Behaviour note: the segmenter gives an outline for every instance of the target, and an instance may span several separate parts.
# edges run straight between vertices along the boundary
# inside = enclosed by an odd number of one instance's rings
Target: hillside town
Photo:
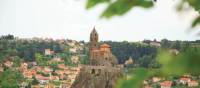
[[[4,38],[8,39],[8,44],[3,44],[9,47],[6,51],[1,52],[9,52],[8,55],[5,55],[5,59],[1,60],[0,69],[0,77],[4,79],[9,79],[9,76],[14,76],[10,74],[13,72],[15,73],[14,78],[19,78],[13,88],[17,87],[24,88],[114,88],[118,79],[123,78],[127,80],[131,79],[132,77],[129,72],[131,69],[144,68],[152,69],[161,67],[155,61],[155,55],[156,50],[163,47],[163,42],[171,43],[168,40],[158,41],[155,38],[153,41],[149,40],[145,40],[141,42],[132,43],[132,45],[126,42],[118,43],[116,45],[109,42],[99,42],[99,35],[94,27],[90,35],[90,40],[88,44],[83,41],[78,41],[66,39],[61,39],[55,40],[48,38],[43,39],[39,38],[26,39],[18,38],[13,39],[11,35],[6,36],[1,39],[0,40],[4,42],[6,40]],[[200,76],[196,75],[187,74],[185,75],[177,76],[173,75],[170,77],[151,76],[151,77],[143,81],[142,88],[199,88]],[[176,40],[168,50],[166,51],[174,56],[178,56],[181,52],[180,43]],[[132,47],[133,47],[130,52],[134,51],[131,56],[126,53],[120,53],[118,52],[123,51],[124,47],[128,47],[127,50]],[[145,53],[144,57],[140,57],[139,59],[136,59],[140,52]],[[16,49],[10,49],[10,47],[14,47],[12,43],[16,43],[15,45]],[[126,58],[118,59],[125,54],[126,54]],[[119,51],[114,49],[118,49],[121,43],[122,47]],[[17,45],[17,43],[27,44],[28,45]],[[8,87],[10,85],[5,83],[1,82],[0,83],[7,85]],[[192,43],[192,46],[197,45],[197,43]],[[0,85],[0,87],[3,86],[5,85]],[[26,46],[27,48],[22,48]],[[36,46],[38,48],[33,48]],[[22,54],[22,57],[19,56]],[[18,52],[16,51],[18,48]],[[29,57],[34,56],[31,58]]]
[[[199,88],[199,77],[188,75],[183,75],[183,76],[174,78],[172,79],[167,78],[155,77],[157,76],[150,78],[152,79],[146,80],[143,82],[144,88]]]
[[[36,61],[30,62],[20,62],[19,65],[20,63],[19,67],[15,67],[14,64],[14,58],[12,58],[5,60],[3,64],[1,64],[0,71],[3,72],[5,68],[6,69],[10,69],[19,71],[23,76],[24,80],[20,84],[20,88],[25,88],[28,86],[32,88],[70,88],[78,74],[79,74],[81,67],[82,67],[79,61],[79,56],[75,55],[74,54],[71,58],[72,63],[77,64],[76,66],[68,66],[65,64],[63,63],[65,62],[63,58],[57,56],[55,52],[53,50],[49,49],[45,49],[44,52],[44,56],[54,56],[47,61],[47,65],[43,66],[38,64]],[[69,50],[70,53],[75,53],[82,52],[83,48],[83,45],[80,44],[73,40],[70,40],[66,43],[71,47]],[[63,41],[58,41],[61,42]],[[49,41],[48,39],[47,41]],[[55,66],[52,66],[53,65]]]

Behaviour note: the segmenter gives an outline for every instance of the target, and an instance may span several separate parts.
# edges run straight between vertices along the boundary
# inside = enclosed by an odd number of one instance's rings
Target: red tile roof
[[[110,48],[110,45],[109,45],[105,43],[99,46],[102,48]]]
[[[180,77],[180,80],[185,81],[190,81],[191,79],[186,77],[182,77],[181,79]]]
[[[160,85],[166,87],[171,87],[172,86],[172,82],[170,81],[163,81],[165,82],[161,82]]]

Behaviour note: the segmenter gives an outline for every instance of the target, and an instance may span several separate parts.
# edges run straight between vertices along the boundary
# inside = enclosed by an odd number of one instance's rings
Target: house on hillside
[[[12,67],[13,63],[12,61],[7,61],[3,64],[7,67]]]
[[[172,81],[165,81],[160,83],[161,88],[171,88],[172,84]]]
[[[42,86],[43,85],[49,83],[49,77],[45,77],[41,75],[37,74],[36,77],[36,78],[39,82]]]
[[[153,77],[152,80],[152,82],[156,83],[154,82],[158,82],[162,79],[158,77]]]
[[[197,81],[193,80],[189,82],[188,83],[188,87],[197,87],[199,84]]]
[[[143,40],[142,43],[146,45],[149,45],[159,47],[161,46],[161,43],[155,39],[153,41],[149,40]]]
[[[129,59],[125,61],[125,65],[129,65],[133,64],[133,60],[130,56]]]
[[[0,68],[0,73],[4,71],[4,69],[1,65]]]
[[[191,80],[191,79],[187,77],[183,77],[179,79],[179,81],[180,83],[185,85],[186,84],[190,82]]]
[[[45,49],[45,55],[53,55],[54,53],[55,52],[50,49]]]

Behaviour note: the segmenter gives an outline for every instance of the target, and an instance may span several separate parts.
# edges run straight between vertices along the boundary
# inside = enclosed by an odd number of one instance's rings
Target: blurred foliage
[[[133,74],[130,75],[130,79],[129,77],[126,81],[126,78],[119,80],[116,86],[116,88],[138,88],[142,87],[143,81],[147,78],[148,78],[150,74],[147,70],[148,69],[142,68],[138,68],[133,70]]]
[[[175,75],[192,74],[200,74],[200,69],[199,71],[200,63],[200,48],[198,47],[188,47],[186,51],[182,52],[177,55],[169,52],[163,51],[161,51],[158,55],[158,59],[159,63],[163,64],[162,65],[161,70],[163,74],[167,76],[168,75]]]
[[[149,0],[114,0],[116,1],[110,0],[88,0],[86,7],[88,8],[88,9],[93,7],[104,2],[107,2],[105,3],[109,4],[107,8],[105,10],[101,15],[101,17],[111,18],[112,16],[119,15],[119,16],[124,14],[131,10],[134,7],[138,7],[149,8],[153,6],[153,2]]]
[[[160,50],[158,56],[157,55],[157,60],[161,65],[162,66],[158,69],[137,68],[135,68],[131,74],[131,77],[128,79],[121,79],[118,84],[116,88],[142,88],[144,80],[147,80],[152,77],[155,76],[167,78],[176,78],[182,76],[186,74],[195,75],[199,75],[200,73],[199,66],[200,68],[200,48],[198,47],[187,47],[185,50],[178,54],[173,53],[168,50],[164,49],[165,50]]]
[[[89,9],[100,3],[109,2],[112,0],[88,0],[86,8]]]
[[[144,79],[145,80],[146,80],[151,77],[154,76],[160,76],[161,74],[161,73],[160,69],[152,69],[140,68],[136,68],[132,70],[131,70],[128,75],[128,76],[122,79],[119,79],[118,82],[116,86],[116,88],[143,88]]]
[[[191,26],[194,27],[199,24],[200,24],[200,16],[198,16],[193,22]]]
[[[107,8],[103,11],[100,17],[106,18],[110,18],[114,16],[119,16],[123,15],[131,10],[131,9],[136,7],[149,8],[153,7],[153,3],[159,0],[87,0],[86,8],[89,9],[93,8],[94,7],[99,4],[103,4],[101,3],[107,4]],[[187,4],[196,11],[200,13],[200,0],[181,0],[177,6],[178,11],[182,11],[186,7],[186,3]],[[193,21],[191,24],[191,27],[194,27],[198,25],[199,23],[200,25],[200,15],[198,15]]]
[[[180,11],[184,11],[184,8],[187,8],[186,4],[187,4],[193,9],[199,13],[200,13],[200,7],[199,3],[200,5],[200,0],[181,0],[181,1],[177,7],[177,10]],[[198,25],[199,23],[200,25],[200,15],[198,15],[193,21],[191,25],[191,27],[194,27]]]

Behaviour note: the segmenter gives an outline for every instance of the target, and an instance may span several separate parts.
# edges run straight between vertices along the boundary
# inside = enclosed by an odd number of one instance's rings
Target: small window
[[[91,74],[95,74],[95,69],[92,69]]]
[[[105,58],[105,60],[108,60],[108,58]]]

